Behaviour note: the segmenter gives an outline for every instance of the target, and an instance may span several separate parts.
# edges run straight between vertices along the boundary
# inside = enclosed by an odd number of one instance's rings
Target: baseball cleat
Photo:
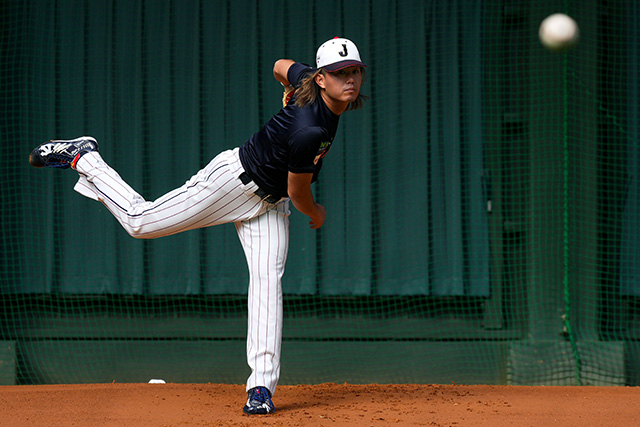
[[[91,151],[98,151],[98,142],[92,137],[88,136],[84,136],[71,140],[53,140],[38,146],[29,154],[29,163],[34,167],[65,168],[74,168],[77,161],[84,154]]]
[[[248,390],[248,399],[246,404],[243,409],[243,412],[250,415],[274,413],[275,409],[274,405],[270,397],[270,393],[266,387],[256,387]]]

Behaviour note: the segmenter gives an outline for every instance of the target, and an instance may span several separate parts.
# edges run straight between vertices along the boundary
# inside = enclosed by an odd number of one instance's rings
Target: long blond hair
[[[321,74],[326,76],[326,72],[322,67],[306,77],[301,82],[300,87],[295,90],[295,106],[302,107],[314,103],[321,95],[321,89],[315,81],[317,75]],[[364,100],[368,99],[368,97],[360,93],[355,101],[352,102],[348,105],[347,110],[354,110],[362,108]],[[365,69],[361,67],[362,81],[364,82],[366,76]]]

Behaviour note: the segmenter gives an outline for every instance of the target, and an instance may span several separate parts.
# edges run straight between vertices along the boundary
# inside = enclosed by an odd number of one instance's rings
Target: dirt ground
[[[542,387],[435,385],[363,385],[335,384],[279,386],[273,400],[277,413],[263,416],[246,416],[241,409],[247,397],[243,386],[214,384],[88,384],[84,385],[0,386],[0,426],[214,426],[365,426],[573,426],[624,426],[639,425],[640,405],[640,387]]]

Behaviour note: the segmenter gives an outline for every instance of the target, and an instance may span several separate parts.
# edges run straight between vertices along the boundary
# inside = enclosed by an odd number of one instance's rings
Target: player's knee
[[[124,228],[131,237],[138,239],[148,239],[150,238],[148,233],[145,233],[141,227],[139,227],[125,226]]]

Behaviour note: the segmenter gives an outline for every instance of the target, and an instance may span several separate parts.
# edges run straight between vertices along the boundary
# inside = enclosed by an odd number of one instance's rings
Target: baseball
[[[543,45],[550,50],[556,52],[563,52],[575,45],[579,37],[579,31],[577,23],[570,17],[561,13],[557,13],[549,16],[542,21],[539,31],[539,36]]]

